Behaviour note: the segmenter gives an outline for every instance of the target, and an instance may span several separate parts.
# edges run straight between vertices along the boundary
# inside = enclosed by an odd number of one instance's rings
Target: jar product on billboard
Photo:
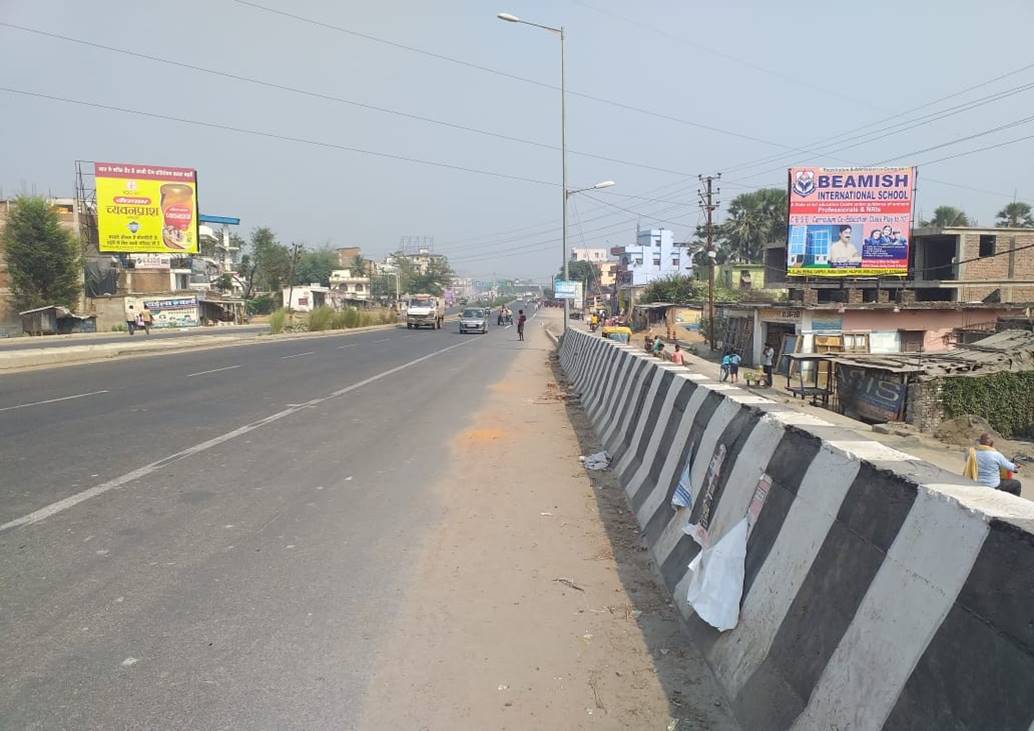
[[[193,191],[191,187],[183,184],[170,183],[161,185],[161,207],[163,219],[163,226],[162,233],[164,245],[170,249],[179,250],[186,250],[192,242],[193,222]]]

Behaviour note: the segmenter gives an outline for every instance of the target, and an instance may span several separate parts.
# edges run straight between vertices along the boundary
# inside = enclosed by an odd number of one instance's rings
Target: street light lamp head
[[[716,259],[717,255],[716,251],[712,249],[713,250],[708,250],[707,255],[709,257],[712,259]]]
[[[520,18],[514,15],[507,13],[502,12],[497,14],[497,17],[501,20],[509,22],[520,22]]]
[[[593,189],[600,189],[612,187],[616,184],[614,180],[607,180],[600,182],[593,186]]]

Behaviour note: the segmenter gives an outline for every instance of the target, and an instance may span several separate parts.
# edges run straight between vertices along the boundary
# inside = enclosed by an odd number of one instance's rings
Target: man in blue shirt
[[[1021,484],[1018,480],[1001,478],[1001,469],[1011,472],[1017,472],[1019,467],[1005,458],[1002,454],[993,448],[994,441],[987,432],[980,434],[978,446],[970,451],[969,457],[975,460],[976,471],[975,480],[980,484],[1016,495],[1020,495]]]

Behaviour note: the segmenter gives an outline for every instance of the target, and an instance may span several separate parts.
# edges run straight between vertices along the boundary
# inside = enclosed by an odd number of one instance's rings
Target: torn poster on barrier
[[[690,471],[691,461],[687,460],[686,464],[681,474],[671,501],[672,508],[691,508],[693,503],[693,493],[690,478]]]
[[[751,502],[749,506],[747,515],[749,522],[749,527],[748,534],[753,531],[771,489],[772,485],[771,479],[769,475],[763,473],[756,486]]]
[[[704,483],[701,493],[703,497],[701,509],[699,513],[700,517],[698,523],[690,523],[683,528],[683,532],[689,535],[703,548],[708,547],[708,527],[712,518],[714,498],[727,450],[725,444],[720,444],[715,451],[709,464]]]
[[[700,618],[720,631],[727,631],[737,626],[745,574],[745,563],[748,529],[748,518],[744,517],[713,546],[702,550],[689,565],[692,575],[687,592],[687,601]]]
[[[588,470],[605,470],[609,467],[610,461],[610,457],[605,450],[588,456],[580,456],[580,460]]]
[[[744,517],[711,547],[704,545],[702,550],[689,565],[692,576],[687,593],[687,599],[697,615],[720,631],[733,629],[737,625],[745,574],[745,561],[748,538],[757,522],[772,487],[772,478],[764,472],[759,479]],[[687,525],[686,532],[692,527]]]

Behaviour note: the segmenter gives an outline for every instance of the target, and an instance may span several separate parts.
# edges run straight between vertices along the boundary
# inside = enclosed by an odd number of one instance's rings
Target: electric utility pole
[[[714,196],[720,193],[720,189],[714,187],[713,182],[721,179],[721,172],[714,175],[698,176],[703,188],[698,190],[701,209],[706,213],[706,249],[709,267],[708,292],[708,314],[709,346],[712,351],[716,349],[715,300],[715,268],[716,254],[713,238],[713,213],[718,207],[720,202]]]

